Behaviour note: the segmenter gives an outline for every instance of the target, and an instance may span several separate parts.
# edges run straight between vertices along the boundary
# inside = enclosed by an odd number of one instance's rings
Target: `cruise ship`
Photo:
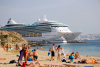
[[[7,24],[1,27],[0,26],[0,30],[15,31],[20,34],[28,41],[48,41],[52,40],[59,39],[59,38],[63,40],[62,41],[66,42],[68,40],[73,40],[83,32],[72,32],[68,29],[68,25],[55,21],[50,21],[46,19],[46,14],[45,16],[44,14],[43,19],[41,22],[39,18],[37,21],[38,22],[34,22],[36,23],[25,25],[27,24],[21,24],[17,23],[13,20],[10,18],[7,23]]]

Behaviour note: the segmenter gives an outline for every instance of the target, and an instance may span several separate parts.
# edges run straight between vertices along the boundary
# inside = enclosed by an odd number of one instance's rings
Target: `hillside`
[[[13,45],[18,44],[20,47],[21,44],[28,43],[20,34],[14,31],[1,31],[0,29],[0,36],[1,44],[3,45],[9,43],[11,45]]]

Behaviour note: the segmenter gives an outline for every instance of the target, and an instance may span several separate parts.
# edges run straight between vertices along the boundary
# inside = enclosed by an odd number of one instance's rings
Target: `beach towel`
[[[62,62],[66,62],[66,60],[64,56],[61,60]]]

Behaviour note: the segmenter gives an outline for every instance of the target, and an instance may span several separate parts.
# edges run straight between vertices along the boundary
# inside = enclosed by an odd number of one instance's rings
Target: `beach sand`
[[[18,61],[18,57],[15,55],[19,54],[19,51],[17,51],[13,49],[8,51],[9,52],[4,51],[4,49],[2,48],[0,48],[0,58],[6,58],[6,60],[0,60],[0,67],[16,67],[16,63],[10,64],[8,63],[12,60],[16,60],[18,63],[17,59]],[[37,50],[38,54],[38,60],[36,61],[39,61],[42,66],[46,66],[43,64],[67,64],[65,62],[57,61],[58,60],[50,61],[51,56],[48,56],[48,51],[45,51]],[[99,62],[99,64],[80,64],[79,63],[80,67],[89,66],[100,67],[100,57],[92,56],[86,55],[88,56],[84,55],[80,55],[81,58],[84,59],[86,59],[93,58]],[[82,59],[75,59],[74,58],[74,62],[76,62]],[[67,62],[71,60],[68,59],[68,56],[66,56]],[[71,62],[70,64],[76,64],[72,62]],[[56,60],[57,58],[57,52],[56,54]],[[62,55],[61,58],[63,57]],[[24,58],[23,61],[24,63]],[[30,63],[29,61],[28,63]]]

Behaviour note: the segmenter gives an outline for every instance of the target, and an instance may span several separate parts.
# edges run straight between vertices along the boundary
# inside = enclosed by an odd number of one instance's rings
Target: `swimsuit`
[[[91,59],[93,64],[94,62],[95,64],[95,60],[93,59]]]
[[[38,56],[33,55],[33,58],[37,60],[38,58]]]
[[[61,54],[61,52],[58,52],[58,54]]]
[[[55,56],[55,55],[54,51],[51,51],[51,56]]]
[[[24,52],[24,55],[28,54],[26,53],[28,52]]]

